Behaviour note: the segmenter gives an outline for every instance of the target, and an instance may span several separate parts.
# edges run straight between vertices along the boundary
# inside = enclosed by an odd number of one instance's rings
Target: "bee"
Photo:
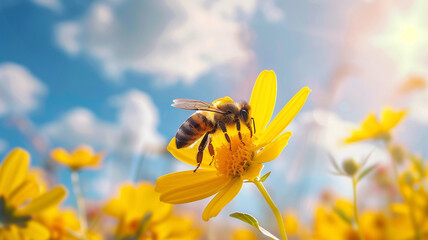
[[[255,125],[254,118],[250,117],[250,105],[245,102],[238,103],[234,102],[229,98],[230,100],[224,99],[217,101],[213,104],[201,101],[188,99],[175,99],[173,104],[171,106],[181,109],[194,110],[198,111],[194,113],[181,125],[176,134],[176,145],[177,149],[188,147],[194,143],[199,139],[203,137],[198,147],[198,152],[196,158],[197,164],[198,164],[194,172],[199,168],[202,162],[204,150],[208,147],[209,153],[213,159],[215,154],[210,135],[216,132],[219,127],[222,130],[231,150],[231,143],[230,138],[227,132],[227,126],[236,126],[240,140],[244,144],[242,141],[241,128],[241,122],[249,129],[251,138],[253,134],[253,128],[255,134]]]

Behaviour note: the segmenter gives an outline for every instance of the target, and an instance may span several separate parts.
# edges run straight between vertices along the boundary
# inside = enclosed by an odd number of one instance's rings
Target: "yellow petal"
[[[143,184],[137,187],[135,186],[129,186],[125,192],[122,187],[120,198],[126,206],[126,214],[125,221],[129,222],[137,219],[141,219],[148,212],[153,212],[152,218],[155,214],[155,211],[151,209],[153,209],[154,201],[156,199],[158,203],[159,195],[155,196],[154,186],[150,184]],[[146,204],[139,204],[143,202]]]
[[[117,199],[113,199],[109,201],[103,209],[105,213],[112,216],[117,218],[121,218],[124,211],[122,206],[123,206],[121,201]]]
[[[264,147],[264,149],[259,152],[254,158],[253,161],[259,163],[263,163],[271,161],[277,158],[283,150],[288,143],[288,141],[292,134],[291,132],[285,132],[271,143]]]
[[[369,114],[369,115],[362,123],[362,130],[364,130],[367,132],[377,132],[380,130],[380,126],[381,126],[379,122],[376,118],[374,114]]]
[[[335,207],[343,212],[343,214],[350,219],[354,218],[353,217],[353,204],[348,200],[342,199],[338,199],[335,203]]]
[[[194,146],[195,147],[190,147],[178,149],[176,148],[175,137],[170,141],[170,142],[167,147],[167,149],[174,157],[183,162],[193,166],[197,166],[197,160],[196,158],[198,149],[197,147],[202,139],[202,138],[197,141]],[[212,165],[208,165],[212,162],[212,157],[210,155],[207,150],[205,150],[203,156],[202,164],[201,164],[200,168],[210,169],[214,169],[216,168]]]
[[[297,93],[293,97],[283,108],[278,114],[272,121],[267,128],[265,132],[261,137],[260,142],[260,148],[268,144],[278,137],[294,118],[303,106],[308,96],[311,91],[308,87],[304,87]]]
[[[77,232],[80,228],[80,224],[74,211],[75,210],[66,210],[61,213],[62,216],[63,226],[73,230]]]
[[[155,222],[160,222],[164,220],[169,216],[171,215],[173,205],[162,202],[159,201],[159,194],[158,194],[154,196],[153,195],[153,200],[154,204],[151,207],[150,211],[153,213],[151,217],[151,221],[154,223]]]
[[[234,240],[257,240],[258,238],[258,237],[251,229],[247,228],[238,228],[233,231],[232,238]],[[288,228],[287,231],[288,233]]]
[[[390,205],[390,209],[393,213],[397,214],[406,215],[409,213],[409,209],[408,208],[405,204],[398,203],[394,203]]]
[[[369,114],[369,116],[363,121],[361,125],[362,129],[355,130],[353,131],[351,136],[346,139],[345,138],[345,143],[351,143],[360,141],[366,139],[372,138],[377,136],[381,131],[381,126],[374,114]]]
[[[120,199],[123,199],[126,203],[126,201],[130,201],[133,200],[134,196],[134,190],[132,185],[130,184],[125,184],[121,187],[120,192]]]
[[[60,163],[62,163],[68,165],[71,163],[71,157],[69,153],[65,150],[62,148],[55,148],[51,153],[51,158],[56,161]]]
[[[8,228],[0,228],[0,240],[4,240],[19,239],[21,238],[19,230],[17,226],[13,225],[12,225]]]
[[[216,195],[209,203],[205,209],[203,213],[202,218],[203,220],[207,221],[211,218],[217,216],[224,207],[225,206],[237,195],[242,187],[244,181],[240,178],[235,178]]]
[[[86,233],[86,239],[91,240],[104,240],[103,236],[97,232],[95,232],[92,230],[88,230]]]
[[[381,120],[381,124],[384,131],[387,131],[391,129],[395,126],[406,116],[407,112],[408,111],[395,111],[389,108],[385,108],[382,113]]]
[[[213,195],[219,191],[230,181],[230,177],[224,176],[217,176],[217,172],[208,170],[200,169],[195,174],[192,170],[165,175],[159,178],[156,183],[156,191],[161,192],[160,200],[164,202],[176,204],[191,202],[203,199]]]
[[[160,195],[159,193],[155,191],[155,189],[154,185],[150,182],[141,182],[140,185],[137,190],[140,195],[140,201],[144,201],[147,202],[147,208],[143,210],[146,211],[152,212],[152,215],[149,221],[156,222],[163,220],[168,216],[171,214],[172,209],[172,205],[159,201]],[[139,202],[136,204],[137,206],[141,205]]]
[[[286,215],[284,218],[284,224],[287,231],[287,234],[296,234],[298,230],[298,224],[294,215]]]
[[[8,201],[12,206],[17,207],[19,206],[28,200],[31,199],[35,198],[40,192],[39,186],[37,184],[34,180],[28,179],[25,181],[10,194]]]
[[[28,204],[21,210],[19,212],[24,215],[27,214],[32,214],[43,211],[43,210],[47,209],[56,205],[65,197],[66,193],[66,192],[65,188],[61,186],[57,186],[48,192],[41,195],[32,201]]]
[[[263,168],[263,164],[256,163],[252,163],[254,164],[251,164],[244,174],[242,175],[242,179],[245,180],[252,181],[259,177],[260,173]]]
[[[89,163],[87,164],[89,165],[96,168],[100,167],[101,163],[102,158],[103,160],[104,154],[100,153],[98,153],[91,157],[91,159]]]
[[[253,88],[249,104],[251,108],[251,114],[255,120],[256,130],[256,134],[259,135],[264,132],[266,126],[270,120],[273,113],[276,100],[277,88],[277,80],[274,71],[263,70],[259,75]]]
[[[21,231],[26,238],[24,239],[38,239],[42,240],[45,239],[49,239],[50,235],[50,234],[49,230],[42,225],[38,223],[35,221],[29,221],[24,229],[21,229]]]
[[[122,212],[123,218],[126,221],[131,221],[134,219],[140,218],[145,214],[144,210],[141,210],[143,206],[143,205],[136,203],[139,201],[138,198],[138,194],[136,190],[133,185],[129,184],[126,184],[121,187],[119,197],[120,208]],[[144,204],[144,207],[146,207],[146,204]],[[136,206],[138,206],[138,210],[137,208]]]
[[[136,188],[130,184],[125,184],[120,188],[119,199],[113,199],[104,207],[104,211],[108,214],[117,218],[120,218],[126,221],[129,221],[135,219],[144,215],[143,210],[141,210],[142,206],[146,207],[148,203],[142,198],[140,198]],[[144,204],[140,204],[136,202],[144,202]]]
[[[24,181],[27,175],[30,155],[25,150],[18,148],[13,149],[4,160],[0,168],[0,195],[4,195],[6,196],[12,192],[16,188]]]
[[[160,192],[164,192],[172,188],[188,184],[189,181],[194,182],[195,180],[202,181],[207,181],[208,179],[212,179],[217,176],[217,172],[212,170],[200,169],[196,171],[198,172],[193,172],[193,170],[177,172],[168,174],[160,177],[157,179],[155,187],[155,191]]]
[[[91,161],[94,152],[93,149],[91,147],[84,145],[82,146],[80,146],[74,150],[72,156],[73,160],[77,162],[81,162],[82,164],[86,164]]]

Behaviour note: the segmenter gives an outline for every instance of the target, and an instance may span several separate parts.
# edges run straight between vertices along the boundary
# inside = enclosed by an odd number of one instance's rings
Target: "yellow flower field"
[[[215,1],[164,0],[152,1],[130,0],[0,0],[0,240],[387,240],[428,240],[428,0],[271,0]]]

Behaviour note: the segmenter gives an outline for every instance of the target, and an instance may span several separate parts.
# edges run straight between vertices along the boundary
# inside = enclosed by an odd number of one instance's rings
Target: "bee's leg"
[[[209,140],[208,149],[210,154],[212,158],[212,159],[209,165],[211,165],[213,163],[214,159],[214,157],[215,153],[214,148],[212,144],[212,139],[210,136]]]
[[[250,138],[252,138],[253,134],[253,129],[252,131],[251,125],[247,124],[246,125],[250,132]]]
[[[203,152],[207,146],[209,133],[206,133],[200,143],[198,147],[197,160],[198,165],[194,171],[195,173],[200,166],[202,162],[203,158]]]
[[[256,131],[255,121],[253,117],[251,118],[252,120],[254,133],[255,135]],[[253,133],[251,130],[251,126],[248,126],[251,132],[251,137]]]
[[[234,121],[236,122],[236,126],[238,133],[239,138],[242,144],[245,145],[245,144],[242,140],[242,136],[240,130],[241,130],[241,126],[240,121],[241,120],[237,119]]]
[[[220,127],[224,134],[224,135],[230,146],[230,150],[232,150],[230,138],[228,134],[227,133],[226,124],[225,126],[224,122],[220,121],[218,123]]]

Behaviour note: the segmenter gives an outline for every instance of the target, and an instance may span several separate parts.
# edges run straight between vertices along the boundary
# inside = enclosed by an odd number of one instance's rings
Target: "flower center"
[[[243,175],[251,164],[253,158],[256,145],[254,144],[255,136],[251,137],[250,133],[245,133],[241,132],[242,136],[242,142],[238,134],[230,135],[231,145],[231,149],[229,143],[225,140],[220,142],[222,143],[215,147],[214,166],[218,169],[219,174],[232,176],[234,177]],[[218,136],[217,139],[220,138],[224,138],[224,136]]]
[[[13,207],[7,205],[6,203],[6,199],[2,196],[0,198],[0,209],[2,209],[2,211],[0,211],[0,229],[3,228],[7,228],[11,225],[15,225],[19,227],[26,227],[27,222],[31,220],[31,216],[25,216],[27,215],[20,216],[16,214],[16,209]]]

